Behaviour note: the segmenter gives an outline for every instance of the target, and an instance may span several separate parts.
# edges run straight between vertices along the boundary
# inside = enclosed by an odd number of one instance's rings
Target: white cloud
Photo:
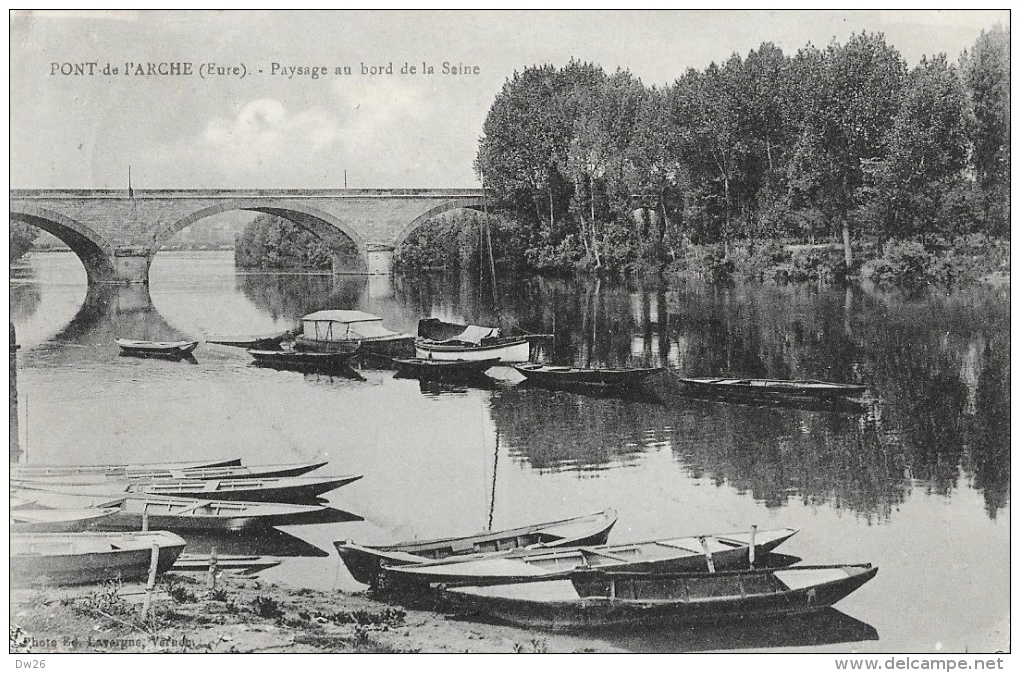
[[[242,107],[234,118],[214,117],[202,132],[201,147],[211,151],[223,168],[239,172],[263,171],[274,163],[321,153],[335,146],[343,133],[338,121],[327,109],[317,106],[301,111],[291,112],[279,101],[272,99],[258,99],[249,102]]]

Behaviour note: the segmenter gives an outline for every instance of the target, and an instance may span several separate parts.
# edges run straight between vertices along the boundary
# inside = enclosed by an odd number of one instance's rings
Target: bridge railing
[[[474,188],[402,188],[398,189],[169,189],[133,189],[132,199],[156,199],[177,198],[182,199],[235,198],[288,198],[292,199],[325,198],[457,198],[485,196],[483,190]],[[83,198],[104,199],[124,199],[129,197],[126,189],[14,189],[10,191],[11,199],[79,199]]]

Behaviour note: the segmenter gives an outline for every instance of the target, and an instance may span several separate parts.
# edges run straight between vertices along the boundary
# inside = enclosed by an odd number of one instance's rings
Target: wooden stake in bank
[[[207,578],[207,588],[210,592],[215,589],[217,566],[217,550],[215,546],[212,546],[210,552],[210,559]]]
[[[148,576],[143,603],[141,616],[143,620],[147,618],[151,605],[152,594],[154,590],[160,549],[158,543],[152,543],[151,558]]]

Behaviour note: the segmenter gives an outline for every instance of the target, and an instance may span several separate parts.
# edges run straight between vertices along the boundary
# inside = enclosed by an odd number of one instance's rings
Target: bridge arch
[[[86,225],[65,215],[27,203],[12,202],[10,206],[10,218],[36,227],[53,235],[71,248],[81,261],[86,271],[89,284],[97,282],[108,282],[116,278],[115,247],[102,236]]]
[[[226,201],[199,209],[161,229],[155,234],[153,244],[149,256],[149,264],[157,253],[169,240],[172,236],[203,218],[227,211],[242,210],[271,214],[288,220],[309,231],[335,251],[334,260],[335,264],[342,260],[352,262],[359,272],[367,269],[367,247],[361,236],[349,225],[336,216],[308,204],[291,201],[275,201],[267,203],[265,199],[240,199]],[[344,253],[351,242],[358,250],[357,259],[348,259]]]
[[[455,198],[433,207],[418,216],[404,227],[397,236],[393,243],[394,249],[398,249],[402,245],[409,235],[425,223],[441,213],[458,208],[470,208],[477,209],[482,207],[484,202],[483,197],[465,197],[463,198]]]

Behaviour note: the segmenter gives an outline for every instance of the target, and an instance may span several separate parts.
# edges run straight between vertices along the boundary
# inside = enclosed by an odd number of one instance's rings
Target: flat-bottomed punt
[[[264,350],[279,350],[283,342],[292,339],[295,334],[290,330],[280,332],[249,336],[239,335],[235,336],[219,335],[211,335],[206,337],[206,343],[249,349]]]
[[[579,571],[564,579],[481,586],[451,587],[440,593],[450,605],[466,613],[480,613],[517,625],[555,630],[564,630],[665,622],[704,624],[737,620],[770,618],[820,611],[840,600],[874,577],[878,569],[868,564],[853,565],[795,566],[779,569],[725,571],[713,573],[656,573],[597,571]]]
[[[504,554],[449,558],[437,561],[383,568],[389,584],[404,586],[441,583],[449,586],[468,584],[493,584],[533,580],[542,577],[565,576],[576,570],[602,568],[633,572],[680,572],[711,571],[753,566],[755,559],[760,559],[795,534],[796,528],[692,536],[635,543],[578,547],[563,549],[518,550]]]
[[[348,350],[340,350],[328,352],[299,351],[289,350],[264,350],[248,349],[248,353],[254,360],[254,364],[264,367],[287,370],[315,373],[327,373],[347,370],[349,361],[358,351],[356,346]]]
[[[501,363],[499,357],[479,360],[450,360],[427,358],[394,358],[393,362],[397,369],[397,376],[422,379],[436,380],[482,376],[486,370]]]
[[[294,346],[296,350],[317,352],[348,351],[352,350],[360,345],[362,352],[380,355],[401,357],[410,355],[413,351],[414,336],[396,332],[383,327],[382,318],[361,311],[351,310],[323,310],[302,317],[302,333],[296,336]]]
[[[38,533],[54,533],[79,532],[102,524],[120,511],[117,507],[101,508],[38,509],[18,509],[10,512],[10,532],[15,534]]]
[[[111,481],[99,484],[49,484],[39,481],[13,482],[14,486],[42,490],[70,492],[86,495],[107,495],[111,497],[130,494],[220,500],[237,500],[288,503],[312,500],[323,494],[361,479],[363,475],[347,475],[336,477],[283,477],[240,479],[176,480],[138,482],[124,481]]]
[[[199,341],[186,341],[164,342],[117,338],[115,341],[123,354],[139,356],[173,357],[180,358],[190,355],[199,345]]]
[[[565,388],[581,386],[586,387],[622,389],[630,389],[638,387],[647,377],[662,372],[664,368],[586,368],[532,364],[514,365],[514,368],[530,382],[547,387],[558,388]]]
[[[679,378],[690,393],[717,397],[747,398],[779,396],[816,399],[835,399],[860,395],[867,390],[867,385],[835,383],[813,380],[791,380],[705,377],[695,378],[684,378]]]
[[[248,555],[216,555],[215,566],[217,570],[234,572],[245,575],[249,575],[280,565],[284,559],[270,556]],[[175,572],[207,572],[214,561],[212,555],[184,553],[180,555],[171,570]]]
[[[185,547],[185,539],[164,530],[140,533],[99,533],[93,532],[10,535],[10,568],[12,581],[25,585],[38,582],[57,585],[90,584],[114,579],[131,580],[148,577],[153,545],[158,546],[157,576],[170,569]]]
[[[354,580],[365,584],[376,585],[383,564],[390,566],[411,564],[461,555],[499,552],[538,546],[546,548],[604,544],[617,518],[616,510],[608,509],[602,512],[568,519],[535,524],[506,530],[479,533],[474,535],[417,541],[407,541],[390,545],[364,546],[341,540],[333,542]]]
[[[87,474],[130,475],[159,471],[170,471],[193,470],[220,467],[241,466],[241,459],[237,458],[220,460],[194,461],[136,464],[71,465],[21,464],[11,464],[10,469],[11,478],[28,478],[50,476]]]
[[[170,469],[157,469],[119,474],[86,473],[19,477],[11,477],[17,480],[29,480],[42,484],[99,484],[115,481],[141,482],[165,480],[197,480],[282,477],[300,476],[329,464],[325,461],[314,463],[258,465],[256,466],[231,466],[200,468]]]

